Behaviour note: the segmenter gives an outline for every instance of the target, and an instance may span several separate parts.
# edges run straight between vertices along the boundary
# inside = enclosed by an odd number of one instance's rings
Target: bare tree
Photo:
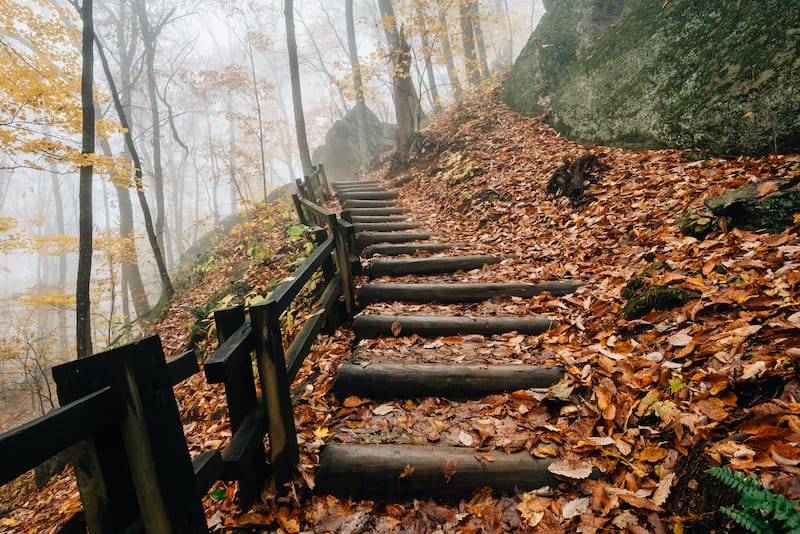
[[[300,80],[294,22],[293,0],[285,0],[284,12],[287,36],[287,45],[289,60],[292,95],[297,140],[301,163],[304,175],[309,175],[313,171],[308,143],[302,101],[302,94]]]
[[[447,21],[446,16],[446,9],[442,0],[437,0],[439,27],[439,35],[442,45],[442,52],[445,58],[447,67],[447,71],[451,86],[453,95],[456,100],[460,99],[463,91],[458,76],[455,64],[450,41]]]
[[[364,95],[360,63],[358,56],[353,9],[353,0],[345,0],[348,48],[353,78],[353,82],[356,99],[356,113],[361,164],[365,164],[369,157],[369,148],[367,143],[366,122],[366,105]]]
[[[481,75],[477,57],[471,11],[469,1],[467,0],[461,0],[459,8],[459,19],[462,32],[462,38],[464,53],[464,61],[471,90],[475,91],[480,87]]]
[[[81,9],[82,30],[81,53],[82,58],[81,81],[82,124],[82,154],[85,159],[80,169],[79,188],[79,248],[76,290],[76,350],[79,358],[91,355],[92,351],[90,285],[92,264],[93,209],[92,202],[92,186],[93,168],[91,160],[95,152],[95,121],[93,83],[93,44],[94,36],[92,0],[84,0]]]

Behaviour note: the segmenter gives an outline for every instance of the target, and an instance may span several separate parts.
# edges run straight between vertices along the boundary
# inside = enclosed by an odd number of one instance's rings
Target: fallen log
[[[343,201],[341,204],[342,209],[351,210],[354,208],[380,208],[395,207],[396,203],[392,200],[355,200],[352,199]]]
[[[352,329],[358,339],[373,338],[384,336],[394,336],[393,329],[400,335],[406,336],[416,334],[425,337],[431,337],[464,334],[474,334],[491,335],[515,331],[521,334],[532,335],[540,334],[558,325],[556,320],[541,316],[507,317],[426,316],[418,315],[367,315],[359,314],[353,320]]]
[[[407,230],[415,229],[420,227],[420,223],[410,222],[370,222],[366,223],[354,223],[356,233],[357,232],[387,232]]]
[[[532,388],[547,388],[563,379],[563,369],[557,366],[545,365],[483,365],[458,363],[450,364],[410,364],[377,362],[364,366],[353,363],[345,363],[340,369],[333,387],[334,394],[341,398],[353,395],[370,398],[405,398],[439,396],[450,398],[479,398],[488,394]]]
[[[352,216],[371,216],[394,215],[410,213],[408,208],[393,206],[388,207],[371,207],[353,208],[349,209]]]
[[[362,251],[363,257],[370,257],[376,255],[383,255],[388,256],[408,254],[413,254],[420,251],[433,252],[438,252],[454,248],[457,246],[451,243],[419,243],[417,244],[379,244],[369,246]]]
[[[322,494],[362,496],[385,495],[463,495],[487,486],[499,491],[512,491],[517,488],[525,490],[557,484],[557,479],[547,470],[552,460],[534,458],[526,451],[510,454],[499,451],[483,452],[473,448],[428,445],[354,444],[328,443],[321,452],[319,470],[316,475],[316,491]]]
[[[406,215],[379,215],[375,216],[369,215],[363,215],[359,216],[351,216],[353,224],[364,223],[389,222],[401,222],[409,220],[410,216]]]
[[[359,232],[355,234],[356,240],[356,245],[358,249],[362,249],[370,245],[378,243],[403,243],[426,240],[431,238],[433,234],[429,233],[415,232]]]
[[[341,191],[336,193],[340,201],[347,200],[386,200],[398,198],[399,194],[395,191],[373,190],[357,190],[353,191]]]
[[[500,257],[488,255],[474,255],[470,256],[459,256],[428,258],[391,259],[379,259],[372,262],[367,271],[372,277],[408,275],[412,274],[423,275],[455,272],[461,270],[470,270],[501,261]]]
[[[563,296],[573,292],[582,284],[566,281],[552,281],[554,282],[526,283],[513,282],[483,283],[371,283],[362,285],[359,292],[358,299],[362,307],[372,302],[390,301],[454,303],[463,302],[478,302],[497,297],[509,297],[514,296],[528,298],[547,292],[554,296]]]

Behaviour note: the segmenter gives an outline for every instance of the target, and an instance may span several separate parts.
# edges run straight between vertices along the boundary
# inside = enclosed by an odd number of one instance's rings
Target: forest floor
[[[501,104],[492,89],[441,114],[422,132],[407,158],[387,158],[381,168],[364,176],[397,190],[423,228],[438,232],[440,240],[461,243],[471,252],[510,255],[498,264],[433,279],[467,281],[539,281],[571,278],[585,284],[568,297],[501,298],[470,305],[372,304],[364,313],[383,311],[446,314],[547,315],[559,319],[560,326],[542,335],[456,336],[434,339],[404,336],[365,343],[373,355],[390,345],[418,359],[435,350],[440,362],[555,363],[566,368],[567,378],[555,393],[526,390],[469,401],[422,399],[376,403],[353,397],[340,401],[328,393],[339,366],[350,356],[353,337],[347,328],[320,338],[297,377],[295,413],[301,452],[300,471],[289,499],[280,501],[269,488],[252,510],[242,513],[236,506],[236,486],[220,484],[203,499],[210,525],[223,532],[489,532],[530,530],[540,532],[704,532],[727,530],[718,507],[736,499],[704,473],[708,465],[721,464],[756,474],[766,486],[793,499],[800,498],[800,244],[799,224],[775,234],[727,228],[724,222],[702,238],[685,235],[679,225],[704,212],[703,201],[737,186],[800,174],[798,155],[688,161],[676,150],[638,151],[583,145],[562,138],[541,119],[523,117]],[[487,489],[460,500],[350,500],[312,493],[320,449],[327,440],[390,442],[400,433],[411,443],[437,443],[474,447],[477,453],[503,453],[525,450],[538,457],[562,459],[569,466],[557,487],[543,491],[494,494]],[[285,242],[292,212],[282,203],[274,212],[264,212],[220,243],[212,256],[218,263],[184,291],[158,329],[169,356],[185,348],[190,336],[187,325],[197,323],[212,296],[236,279],[248,281],[248,295],[262,294],[289,272],[302,246]],[[44,532],[79,508],[79,498],[68,470],[37,492],[28,478],[13,484],[0,506],[0,532]],[[197,375],[176,389],[192,454],[222,446],[230,437],[221,391]],[[621,314],[632,282],[688,289],[700,295],[681,307],[626,320]],[[545,193],[547,182],[558,166],[590,152],[605,166],[578,201]],[[194,337],[205,356],[214,348],[201,334]],[[592,467],[603,473],[596,479],[587,478]],[[295,323],[301,323],[304,311],[297,309]]]

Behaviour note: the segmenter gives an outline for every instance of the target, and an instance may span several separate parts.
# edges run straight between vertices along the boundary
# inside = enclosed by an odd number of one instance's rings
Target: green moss
[[[668,310],[682,305],[701,296],[700,292],[689,290],[683,288],[660,286],[652,286],[645,289],[631,298],[621,312],[626,320],[631,320],[640,318],[653,310]]]

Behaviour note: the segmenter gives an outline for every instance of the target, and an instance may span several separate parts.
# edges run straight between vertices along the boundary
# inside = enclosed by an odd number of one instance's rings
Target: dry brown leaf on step
[[[442,462],[441,468],[446,483],[448,483],[457,472],[458,468],[458,461],[454,458],[445,458]]]
[[[391,332],[394,337],[398,337],[400,334],[402,330],[402,324],[396,321],[392,323],[390,328]]]
[[[559,460],[552,463],[548,467],[548,471],[556,475],[578,480],[587,478],[591,475],[593,468],[591,464],[583,460]]]
[[[415,469],[414,467],[409,464],[407,464],[404,468],[402,472],[400,473],[399,478],[402,479],[406,478],[410,476],[414,473]]]

